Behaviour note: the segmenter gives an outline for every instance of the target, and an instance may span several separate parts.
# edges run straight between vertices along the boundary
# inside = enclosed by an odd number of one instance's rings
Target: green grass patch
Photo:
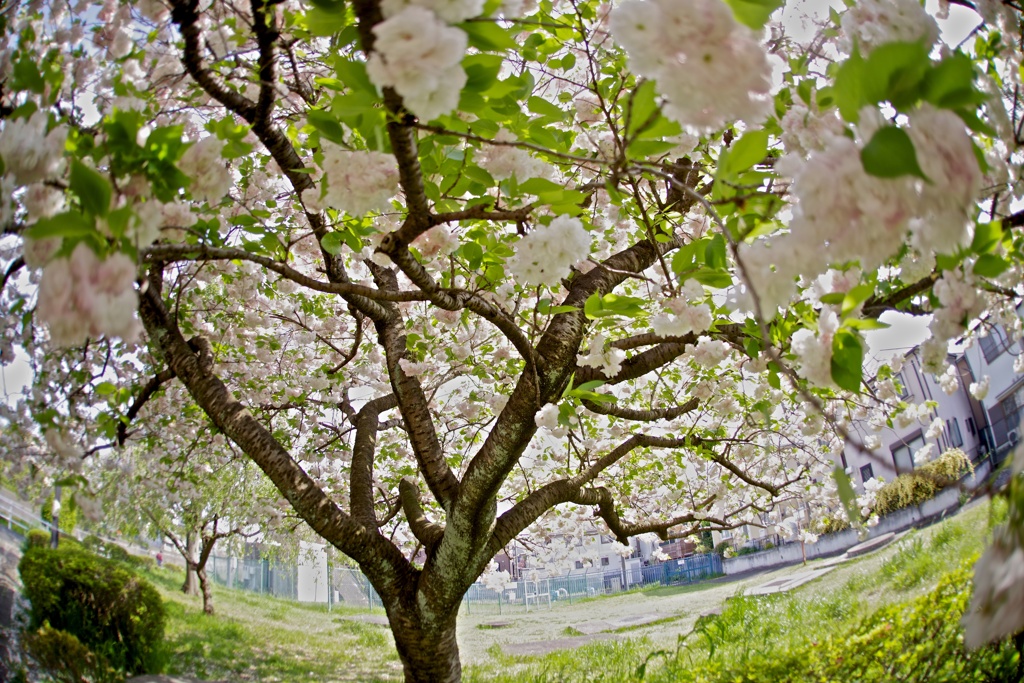
[[[495,655],[496,665],[469,667],[466,680],[475,683],[551,683],[576,680],[649,681],[660,683],[745,683],[777,681],[913,681],[919,683],[998,680],[1016,669],[1017,652],[1007,645],[967,656],[963,649],[959,621],[970,595],[971,562],[983,548],[988,536],[978,530],[991,529],[1005,513],[983,505],[930,528],[909,533],[896,544],[857,559],[789,593],[765,596],[733,597],[719,614],[699,618],[691,631],[680,635],[676,646],[656,648],[647,639],[597,643],[540,657],[516,658]],[[647,590],[646,595],[672,595],[699,590],[702,586],[680,586]]]
[[[374,624],[340,618],[347,615],[370,614],[369,610],[335,607],[330,612],[322,605],[300,603],[242,591],[214,587],[215,616],[203,614],[201,598],[182,594],[180,590],[184,577],[180,570],[165,568],[147,574],[160,591],[167,607],[167,648],[170,654],[169,674],[195,677],[204,680],[257,681],[268,683],[355,681],[370,683],[402,680],[401,668],[389,629]]]

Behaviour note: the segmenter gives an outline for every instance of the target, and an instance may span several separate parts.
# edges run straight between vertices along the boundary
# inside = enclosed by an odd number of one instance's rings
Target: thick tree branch
[[[173,371],[168,368],[163,370],[150,379],[140,392],[117,427],[117,445],[123,447],[127,438],[127,427],[135,418],[146,403],[159,388],[174,377]]]
[[[415,482],[412,478],[406,477],[399,482],[399,494],[403,510],[413,534],[424,547],[429,555],[440,541],[444,534],[444,528],[440,525],[429,521],[423,511],[419,496],[419,489]]]
[[[207,363],[202,361],[180,332],[176,322],[169,316],[162,300],[162,264],[151,265],[147,287],[140,297],[140,314],[150,339],[173,372],[216,426],[263,470],[296,511],[316,533],[368,569],[378,590],[387,590],[410,570],[401,552],[374,530],[357,523],[326,495],[277,441],[270,432],[239,403]]]
[[[583,405],[592,412],[599,414],[612,416],[626,420],[642,422],[651,422],[661,420],[671,420],[696,409],[700,404],[700,400],[694,397],[684,403],[670,408],[643,410],[627,408],[615,404],[599,403],[586,400],[582,401]]]
[[[397,398],[392,394],[368,401],[357,414],[354,421],[356,432],[353,451],[350,476],[351,482],[350,488],[351,510],[353,519],[369,529],[377,529],[378,525],[374,509],[373,490],[373,463],[376,451],[376,439],[379,427],[379,415],[398,406]]]

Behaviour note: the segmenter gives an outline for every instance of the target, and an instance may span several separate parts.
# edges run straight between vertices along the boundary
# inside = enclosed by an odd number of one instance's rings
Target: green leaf
[[[736,20],[756,31],[762,29],[774,11],[783,6],[785,0],[725,0],[732,10]]]
[[[854,311],[858,306],[869,298],[874,292],[874,285],[871,283],[864,283],[856,286],[850,289],[846,294],[843,299],[841,311],[841,317],[844,318]]]
[[[508,32],[493,21],[471,21],[456,25],[468,35],[469,45],[483,51],[499,51],[517,49],[519,45]]]
[[[974,274],[982,277],[991,278],[997,277],[1007,270],[1011,264],[1000,256],[988,253],[980,256],[975,264],[973,270]]]
[[[1002,241],[1003,235],[1002,225],[1000,221],[993,221],[988,223],[980,223],[975,225],[975,230],[973,239],[970,247],[971,251],[979,255],[988,253],[995,249],[998,244]]]
[[[542,116],[557,119],[563,119],[568,115],[561,108],[542,98],[535,96],[531,96],[527,102],[527,108],[533,113]]]
[[[461,246],[460,251],[462,256],[468,263],[470,270],[476,270],[481,266],[483,261],[484,251],[481,245],[475,242],[467,242]]]
[[[868,318],[850,318],[844,321],[844,326],[857,330],[872,330],[887,329],[891,327],[891,326],[876,319]]]
[[[819,299],[822,303],[830,305],[838,305],[842,304],[846,296],[845,292],[833,292],[821,296]]]
[[[868,174],[883,178],[894,178],[910,175],[929,181],[918,164],[915,147],[906,132],[894,126],[886,126],[875,133],[871,140],[861,151],[860,155],[865,170]]]
[[[342,251],[343,240],[341,235],[337,232],[327,232],[321,240],[321,247],[330,254],[336,256]]]
[[[986,96],[974,88],[974,68],[971,58],[961,53],[957,53],[945,59],[928,71],[924,78],[923,89],[924,99],[939,107],[950,108],[979,104],[985,100]]]
[[[117,387],[110,382],[104,381],[95,386],[95,392],[101,396],[107,396],[112,394],[117,391]]]
[[[40,220],[26,229],[24,233],[27,237],[38,240],[55,237],[70,238],[88,237],[96,233],[94,221],[88,220],[78,212],[66,212],[52,217]]]
[[[338,78],[349,88],[354,91],[361,91],[367,93],[376,97],[378,93],[376,88],[369,77],[366,68],[365,63],[341,58],[334,62],[334,68]]]
[[[716,270],[723,270],[727,267],[726,246],[725,238],[720,234],[715,234],[707,245],[704,252],[704,263],[709,269]]]
[[[859,336],[852,330],[845,328],[840,328],[833,337],[832,348],[831,371],[832,378],[838,386],[853,393],[860,393],[860,387],[862,378],[864,350]]]
[[[345,9],[345,0],[309,0],[314,7],[331,14],[344,13]]]
[[[112,193],[112,188],[109,181],[101,174],[77,160],[72,160],[69,182],[69,189],[79,197],[83,209],[90,214],[96,216],[106,216],[110,208]]]
[[[856,502],[856,494],[850,479],[845,470],[841,467],[837,466],[833,471],[833,477],[837,485],[837,492],[850,520],[858,523],[861,519],[860,509]]]
[[[345,137],[344,130],[339,122],[327,112],[322,110],[309,110],[307,113],[307,121],[325,138],[333,142],[340,144],[345,144]]]
[[[328,11],[318,7],[314,6],[307,11],[304,16],[304,22],[310,32],[313,36],[322,37],[332,36],[345,28],[348,24],[348,20],[345,12],[338,12]]]
[[[866,62],[857,50],[855,49],[852,55],[842,63],[836,73],[835,90],[837,105],[844,120],[853,123],[858,121],[860,108],[868,103]]]
[[[723,178],[731,178],[749,169],[756,164],[764,160],[767,154],[769,135],[767,130],[752,130],[745,134],[722,154],[724,159],[720,158],[718,177]]]
[[[584,308],[585,315],[591,319],[615,316],[636,318],[643,313],[644,299],[627,296],[621,296],[611,293],[602,296],[596,292],[587,299]]]

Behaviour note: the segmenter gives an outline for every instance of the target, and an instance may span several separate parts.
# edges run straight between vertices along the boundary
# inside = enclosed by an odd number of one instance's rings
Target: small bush
[[[958,482],[961,476],[971,470],[971,463],[965,454],[959,449],[954,449],[944,453],[937,459],[918,468],[912,472],[900,475],[892,481],[884,485],[877,493],[874,513],[882,516],[903,508],[920,504],[934,497],[938,491]]]
[[[153,587],[122,565],[96,556],[79,549],[55,550],[34,547],[25,553],[19,565],[24,591],[31,604],[30,615],[30,629],[38,629],[48,622],[54,629],[68,632],[76,637],[105,663],[116,669],[132,674],[158,672],[162,664],[165,612],[161,598]]]
[[[850,523],[844,516],[837,514],[821,518],[816,523],[813,530],[820,535],[836,533],[843,531],[850,528]]]
[[[56,683],[81,683],[85,681],[92,683],[121,683],[125,678],[123,673],[117,671],[102,661],[87,647],[73,635],[65,631],[53,629],[47,622],[40,629],[25,636],[23,640],[23,647],[31,659]]]
[[[23,552],[27,552],[31,548],[45,548],[49,547],[51,539],[51,533],[43,529],[30,529],[23,542],[22,547]]]

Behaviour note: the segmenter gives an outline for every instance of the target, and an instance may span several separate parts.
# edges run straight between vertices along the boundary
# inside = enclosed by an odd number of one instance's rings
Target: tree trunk
[[[196,570],[196,575],[200,584],[203,601],[203,609],[205,614],[210,615],[214,615],[214,609],[212,601],[212,593],[210,583],[208,579],[205,566]]]
[[[389,619],[399,655],[403,665],[406,683],[459,683],[461,679],[461,665],[456,637],[456,613],[437,620],[432,624],[425,624],[423,619],[404,614],[394,614],[389,609]]]
[[[184,594],[189,595],[199,595],[199,587],[196,572],[193,563],[186,562],[186,577],[181,589]]]
[[[199,553],[199,539],[197,535],[191,533],[187,535],[186,545],[187,555],[185,558],[186,570],[186,576],[185,581],[182,587],[182,592],[188,595],[199,595],[199,588],[197,580],[195,559]]]

